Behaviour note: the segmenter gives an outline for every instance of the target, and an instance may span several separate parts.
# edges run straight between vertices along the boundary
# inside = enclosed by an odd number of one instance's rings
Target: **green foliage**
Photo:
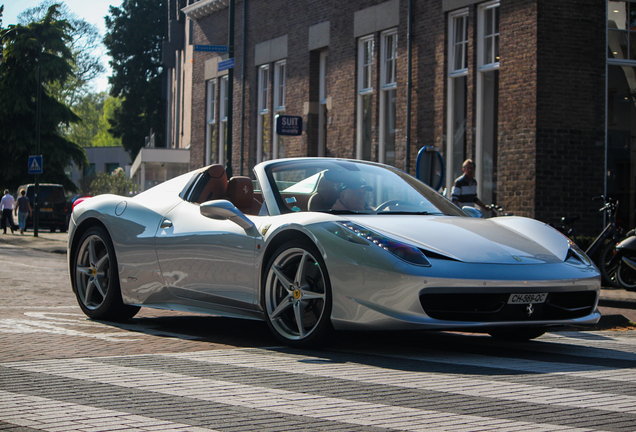
[[[0,162],[0,167],[6,187],[14,189],[20,184],[32,182],[33,178],[27,174],[28,155],[36,154],[36,128],[38,68],[40,45],[33,34],[37,35],[42,45],[41,60],[41,141],[40,152],[43,156],[44,170],[39,181],[63,184],[67,190],[74,191],[76,187],[65,174],[65,169],[72,161],[81,166],[87,162],[84,150],[76,143],[63,136],[61,129],[81,120],[69,107],[52,96],[49,91],[50,86],[67,81],[73,74],[73,55],[69,48],[71,25],[65,20],[60,18],[57,5],[52,5],[42,20],[25,26],[18,25],[2,31],[4,46],[4,60],[0,67],[0,131],[3,143],[3,156]]]
[[[117,195],[128,196],[132,189],[132,181],[126,178],[125,171],[121,168],[117,168],[110,174],[102,172],[97,173],[94,180],[90,183],[90,192],[94,195],[104,194],[108,193]]]
[[[101,37],[99,30],[96,26],[87,22],[72,12],[65,4],[61,3],[57,8],[60,18],[66,20],[70,25],[69,33],[70,39],[67,44],[73,58],[73,74],[63,82],[49,83],[49,90],[52,96],[69,106],[74,106],[90,93],[90,82],[105,71],[105,67],[101,64],[100,59],[96,54],[100,45]],[[18,22],[24,25],[30,22],[41,21],[46,14],[49,8],[59,2],[59,0],[44,0],[37,6],[27,9],[18,15]]]
[[[133,159],[144,144],[144,137],[148,136],[151,128],[155,133],[160,147],[164,141],[165,119],[165,103],[161,100],[162,86],[162,45],[166,32],[166,0],[124,0],[120,8],[110,7],[110,15],[106,17],[107,32],[104,42],[112,59],[111,64],[113,75],[109,79],[111,86],[111,95],[123,98],[121,106],[115,109],[114,117],[110,121],[112,135],[121,138],[123,146]]]
[[[122,146],[121,138],[117,138],[112,135],[109,130],[110,128],[110,120],[114,118],[115,112],[122,105],[122,99],[109,96],[104,100],[102,114],[99,119],[97,133],[92,140],[91,145],[95,147],[99,147]]]

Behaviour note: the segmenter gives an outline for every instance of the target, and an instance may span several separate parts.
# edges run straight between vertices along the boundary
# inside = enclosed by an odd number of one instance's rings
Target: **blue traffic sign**
[[[229,59],[225,60],[218,63],[218,72],[234,68],[235,66],[235,61],[234,57]]]
[[[37,156],[29,156],[28,163],[28,174],[42,174],[43,172],[43,160],[41,155]]]
[[[215,52],[220,52],[224,53],[228,52],[228,48],[227,46],[205,45],[195,45],[194,47],[194,51]]]

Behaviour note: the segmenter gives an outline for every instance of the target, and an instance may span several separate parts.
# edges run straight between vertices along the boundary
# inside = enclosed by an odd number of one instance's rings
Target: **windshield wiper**
[[[378,215],[426,215],[430,215],[433,214],[426,211],[424,211],[418,212],[414,211],[383,211],[375,213]],[[441,213],[433,213],[436,214],[443,214]]]

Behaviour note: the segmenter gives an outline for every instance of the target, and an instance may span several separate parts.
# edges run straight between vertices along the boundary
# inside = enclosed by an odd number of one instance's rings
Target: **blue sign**
[[[229,59],[225,60],[218,63],[218,72],[234,68],[235,66],[235,61],[234,57]]]
[[[43,172],[43,160],[41,155],[37,156],[29,156],[28,163],[28,174],[42,174]]]
[[[297,136],[302,135],[302,116],[278,115],[276,118],[276,132],[278,135],[289,136]]]
[[[220,52],[224,53],[228,52],[228,48],[227,46],[205,45],[195,45],[194,47],[194,51],[215,52]]]

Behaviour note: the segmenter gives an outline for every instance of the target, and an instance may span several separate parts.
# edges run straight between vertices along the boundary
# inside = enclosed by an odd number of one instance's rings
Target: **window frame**
[[[205,155],[206,161],[204,165],[209,165],[213,163],[214,159],[213,151],[214,151],[212,143],[213,143],[214,134],[216,131],[216,104],[217,82],[216,77],[207,81],[206,86],[206,146]]]
[[[383,31],[380,35],[380,50],[381,60],[380,75],[379,126],[378,158],[380,163],[385,163],[386,159],[386,149],[387,145],[386,138],[387,126],[386,115],[387,99],[390,93],[397,90],[397,62],[399,57],[398,50],[398,32],[397,27]],[[389,48],[387,40],[391,38],[391,45],[392,56],[389,58]],[[392,69],[391,74],[387,74],[388,67]],[[395,113],[394,124],[397,120]],[[398,108],[395,105],[394,111]],[[389,81],[390,77],[394,79]]]
[[[356,109],[357,113],[356,130],[356,158],[362,160],[364,151],[363,133],[364,119],[363,113],[365,97],[372,97],[374,91],[374,87],[375,73],[374,75],[376,49],[375,48],[375,33],[358,38],[357,49],[358,60],[357,61],[357,75],[358,79],[357,88],[357,100]],[[370,62],[365,62],[369,49],[366,44],[371,43]],[[367,80],[370,86],[364,86]]]
[[[270,137],[263,137],[263,128],[265,120],[264,117],[269,115],[269,108],[270,90],[269,86],[270,74],[270,64],[269,63],[258,66],[258,82],[257,91],[258,91],[257,106],[257,163],[262,162],[264,153],[263,144],[266,138]]]
[[[446,187],[447,191],[451,190],[454,184],[455,176],[453,169],[455,163],[454,158],[455,149],[454,144],[455,102],[455,80],[464,78],[469,76],[467,53],[468,49],[468,42],[469,8],[464,8],[451,12],[448,16],[448,33],[447,96],[446,150],[445,155],[447,169],[446,172]],[[463,29],[462,52],[464,57],[461,68],[456,68],[456,59],[458,42],[456,41],[457,31],[457,24],[460,17],[462,20]]]

